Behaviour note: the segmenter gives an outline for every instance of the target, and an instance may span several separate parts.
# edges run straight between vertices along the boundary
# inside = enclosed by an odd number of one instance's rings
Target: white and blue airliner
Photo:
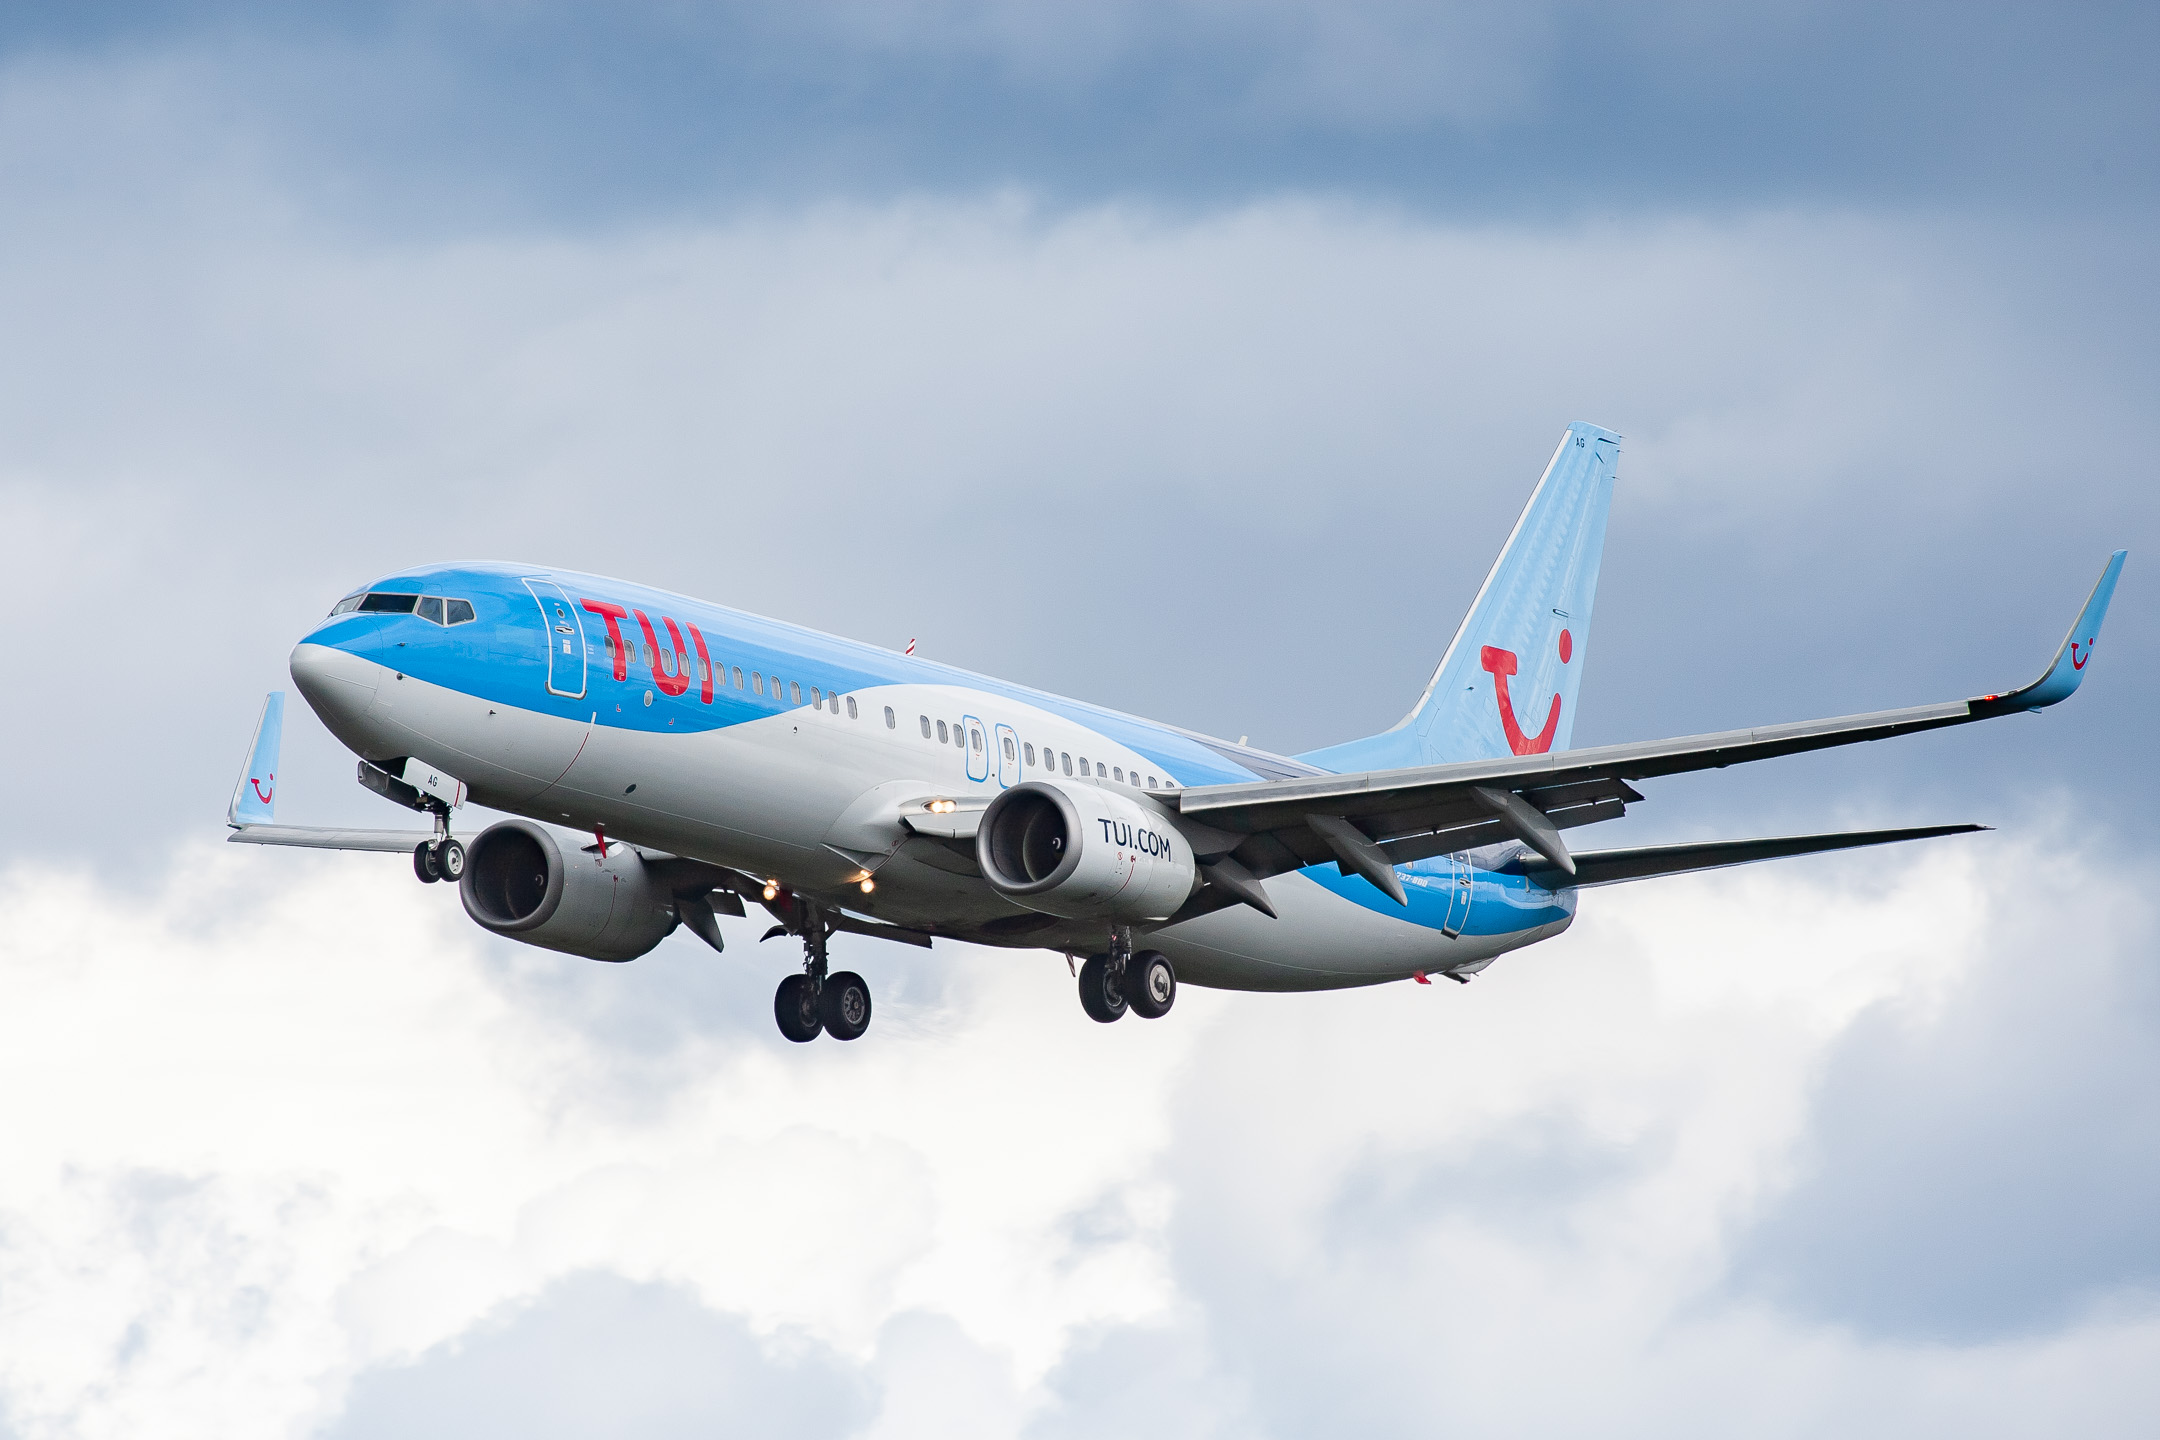
[[[358,758],[361,783],[433,820],[429,831],[321,830],[274,823],[282,692],[268,697],[228,818],[239,842],[410,853],[419,879],[456,881],[466,913],[492,933],[592,960],[630,961],[680,927],[720,949],[716,916],[758,905],[803,946],[803,967],[779,983],[775,1015],[790,1040],[860,1037],[872,1004],[861,977],[826,966],[835,931],[928,946],[934,938],[1063,952],[1077,964],[1081,1004],[1096,1021],[1166,1014],[1181,983],[1246,990],[1325,989],[1440,976],[1463,982],[1504,954],[1566,930],[1587,887],[1984,828],[1952,825],[1626,849],[1572,850],[1564,832],[1622,816],[1643,780],[2037,710],[2065,700],[2081,682],[2126,554],[2116,551],[2042,677],[2010,693],[1839,718],[1581,750],[1569,749],[1619,448],[1615,433],[1571,425],[1417,704],[1392,730],[1291,758],[725,607],[602,577],[513,563],[453,563],[402,571],[352,591],[292,651],[290,677],[317,716]],[[467,800],[509,815],[466,841],[451,836],[452,816]]]

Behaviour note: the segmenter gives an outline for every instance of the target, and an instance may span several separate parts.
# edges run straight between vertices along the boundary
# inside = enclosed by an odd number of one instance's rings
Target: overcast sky
[[[2156,506],[2145,470],[2160,372],[2160,25],[2148,7],[1512,6],[953,3],[801,6],[17,6],[0,15],[0,567],[24,660],[0,784],[18,833],[0,936],[0,1435],[534,1434],[1019,1435],[2122,1433],[2160,1402],[2160,959],[2155,933]],[[2088,686],[2047,715],[1671,782],[1584,845],[1970,819],[2001,828],[1934,847],[1592,892],[1572,933],[1457,986],[1304,997],[1187,996],[1163,1023],[1092,1026],[1055,956],[845,949],[879,995],[869,1038],[796,1049],[773,1034],[768,996],[791,959],[734,925],[725,957],[678,936],[630,967],[600,967],[487,939],[393,858],[235,854],[219,837],[248,726],[296,638],[353,585],[411,563],[482,555],[624,575],[1292,752],[1384,728],[1413,700],[1568,421],[1625,434],[1578,744],[1960,698],[2021,683],[2045,664],[2111,548],[2133,552]],[[303,708],[289,720],[282,820],[395,824]]]

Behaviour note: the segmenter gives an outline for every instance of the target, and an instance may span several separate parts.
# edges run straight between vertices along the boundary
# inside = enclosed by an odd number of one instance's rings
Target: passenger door
[[[523,582],[540,607],[547,643],[547,689],[552,694],[569,698],[581,698],[585,695],[587,659],[585,635],[576,610],[560,586],[544,578],[526,578]]]

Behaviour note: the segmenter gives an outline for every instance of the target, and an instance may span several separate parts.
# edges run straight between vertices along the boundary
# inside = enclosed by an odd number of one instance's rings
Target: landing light
[[[866,875],[860,882],[860,889],[862,893],[869,894],[873,892],[875,888],[875,883],[873,878]]]
[[[956,802],[950,799],[937,799],[929,803],[928,808],[930,812],[941,814],[950,813],[957,809]]]
[[[779,888],[777,881],[768,880],[763,887],[762,894],[764,900],[770,901],[776,898]]]

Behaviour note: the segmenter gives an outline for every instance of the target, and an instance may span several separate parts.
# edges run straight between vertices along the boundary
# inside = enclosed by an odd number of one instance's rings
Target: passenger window
[[[802,688],[799,682],[790,682],[791,703],[798,705],[802,704]]]
[[[951,743],[946,722],[939,720],[936,725],[939,744]]]
[[[744,673],[740,667],[734,667],[732,672],[734,688],[740,690],[744,688]]]
[[[1004,737],[1001,742],[1005,760],[1011,760],[1016,758],[1014,743],[1010,737]]]
[[[454,598],[445,600],[446,612],[446,619],[445,623],[452,626],[473,621],[475,617],[474,606],[467,600]]]
[[[1089,762],[1086,757],[1082,756],[1079,761],[1079,774],[1083,777],[1089,777],[1091,774]]]
[[[1036,765],[1036,758],[1035,749],[1030,742],[1023,745],[1024,763],[1031,768]]]
[[[420,597],[414,594],[399,594],[380,592],[366,594],[357,608],[364,613],[411,613]]]
[[[810,689],[812,708],[822,708],[822,698],[820,688],[814,685]]]
[[[1147,788],[1152,789],[1158,788],[1156,777],[1149,775],[1147,778]]]
[[[759,672],[752,670],[751,675],[752,688],[755,693],[762,695],[764,693],[763,680]]]
[[[1114,777],[1118,782],[1122,783],[1124,779],[1124,773],[1121,767],[1114,767]]]
[[[931,720],[927,715],[919,716],[922,736],[927,740],[931,737]]]
[[[853,695],[846,697],[847,716],[852,720],[860,718],[856,699]]]
[[[884,718],[888,729],[896,729],[897,725],[895,710],[887,705],[884,709]]]
[[[1060,759],[1062,763],[1063,772],[1069,776],[1073,774],[1073,764],[1071,755],[1066,752],[1060,752]]]
[[[984,741],[983,736],[979,730],[970,730],[970,737],[971,749],[980,754],[984,748]]]

